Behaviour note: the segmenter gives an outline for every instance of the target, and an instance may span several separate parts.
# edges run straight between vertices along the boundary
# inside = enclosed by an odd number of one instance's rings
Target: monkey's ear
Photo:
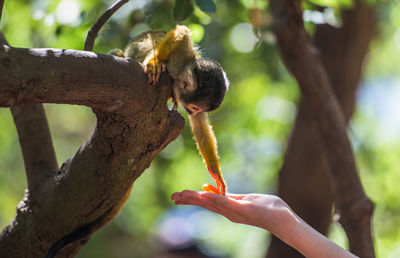
[[[179,76],[181,82],[180,85],[183,91],[187,92],[191,92],[195,90],[197,86],[196,83],[195,78],[194,80],[192,72],[190,69],[186,69],[180,74],[180,78]]]

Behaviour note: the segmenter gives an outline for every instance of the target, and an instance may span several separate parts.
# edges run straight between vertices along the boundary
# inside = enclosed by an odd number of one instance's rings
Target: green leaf
[[[194,9],[192,0],[176,0],[175,6],[173,12],[174,19],[177,21],[182,21],[189,17],[194,11]]]
[[[351,7],[353,4],[353,0],[310,0],[311,3],[321,6],[334,7]]]
[[[213,0],[195,0],[197,5],[203,12],[210,13],[215,13],[216,11],[216,6]]]

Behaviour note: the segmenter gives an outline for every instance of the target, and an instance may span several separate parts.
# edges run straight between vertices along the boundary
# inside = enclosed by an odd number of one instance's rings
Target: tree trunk
[[[133,60],[120,58],[83,51],[48,49],[19,49],[0,44],[0,107],[6,107],[30,103],[64,103],[91,106],[97,118],[96,128],[92,135],[79,149],[73,158],[69,159],[58,170],[55,162],[35,162],[35,158],[43,156],[40,152],[36,157],[30,151],[24,158],[27,172],[28,188],[24,198],[18,206],[16,216],[0,235],[0,249],[1,257],[43,257],[51,246],[57,243],[68,243],[68,237],[75,236],[74,241],[61,251],[57,257],[72,257],[89,238],[92,233],[102,227],[113,217],[129,194],[130,187],[149,165],[158,152],[177,137],[183,128],[184,121],[177,111],[170,111],[167,107],[167,99],[171,96],[172,78],[163,73],[160,84],[149,87],[142,66]],[[23,147],[35,142],[29,142],[29,129],[21,127],[20,140]],[[16,124],[24,121],[18,121],[18,109],[14,109]],[[43,129],[47,122],[43,121]]]
[[[314,117],[304,98],[300,103],[294,128],[288,146],[283,166],[280,172],[278,193],[293,209],[296,213],[317,230],[326,235],[331,222],[333,199],[332,181],[329,176],[329,167],[316,128],[312,126]],[[333,91],[338,100],[346,122],[348,123],[354,108],[356,90],[361,78],[363,63],[374,32],[375,24],[374,9],[358,2],[354,8],[343,12],[343,25],[339,28],[335,28],[326,24],[318,26],[314,37],[315,45],[325,68]],[[266,257],[302,257],[302,255],[273,236],[268,252]],[[305,74],[309,72],[304,70]]]

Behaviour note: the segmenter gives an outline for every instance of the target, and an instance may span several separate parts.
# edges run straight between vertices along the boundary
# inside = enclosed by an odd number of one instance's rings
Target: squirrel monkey
[[[185,26],[179,25],[168,33],[164,31],[153,31],[145,32],[135,38],[129,43],[124,52],[118,49],[110,51],[110,54],[122,57],[129,57],[143,63],[147,74],[149,84],[157,84],[161,73],[167,69],[170,75],[174,79],[173,94],[172,99],[176,108],[179,102],[189,115],[190,125],[199,150],[207,167],[209,172],[217,183],[218,193],[225,195],[226,191],[226,184],[223,178],[218,157],[216,139],[208,120],[207,111],[211,111],[219,107],[228,88],[229,84],[227,77],[220,64],[212,60],[201,58],[192,42],[190,29]],[[208,191],[208,186],[202,188]]]
[[[149,84],[157,84],[161,73],[167,69],[174,82],[172,97],[175,109],[179,102],[189,115],[190,124],[199,150],[208,169],[217,184],[217,189],[211,185],[204,185],[203,190],[225,195],[227,190],[222,174],[218,157],[216,139],[208,120],[208,116],[205,112],[213,110],[219,107],[228,88],[229,83],[223,70],[217,62],[207,59],[200,58],[192,42],[190,30],[186,27],[178,25],[168,33],[164,31],[151,31],[143,33],[135,38],[129,43],[124,52],[119,49],[110,50],[109,54],[121,57],[129,57],[144,64]],[[81,227],[57,240],[48,250],[45,257],[49,258],[53,257],[65,246],[92,234],[98,227],[103,225],[117,216],[128,199],[133,185],[132,185],[116,206],[112,208],[97,220]]]

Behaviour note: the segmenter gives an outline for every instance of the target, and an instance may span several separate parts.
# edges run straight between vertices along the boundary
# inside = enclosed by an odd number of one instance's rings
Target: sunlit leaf
[[[216,11],[216,6],[213,0],[195,0],[195,1],[197,5],[203,12],[210,13],[215,13]]]
[[[192,35],[192,38],[195,43],[197,43],[201,41],[203,39],[204,35],[204,27],[202,25],[198,24],[191,24],[189,27],[191,31]]]
[[[176,2],[173,11],[173,15],[175,20],[178,21],[182,21],[189,17],[193,12],[194,10],[193,4],[192,0],[176,0]]]
[[[353,0],[310,0],[310,2],[315,4],[318,5],[322,6],[337,7],[351,7],[353,4]]]

